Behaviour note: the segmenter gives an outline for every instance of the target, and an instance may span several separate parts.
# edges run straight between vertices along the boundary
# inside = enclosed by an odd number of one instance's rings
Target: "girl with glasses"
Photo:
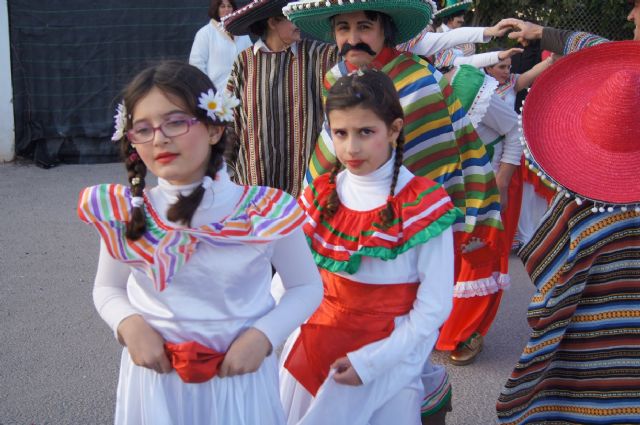
[[[292,197],[277,189],[236,185],[230,181],[223,158],[227,137],[225,127],[238,101],[216,93],[208,77],[192,65],[171,61],[144,70],[124,89],[124,102],[119,108],[114,137],[120,144],[130,185],[98,185],[82,191],[77,212],[82,220],[95,226],[101,236],[101,248],[93,295],[96,308],[124,347],[121,359],[115,424],[284,424],[284,414],[279,400],[276,358],[271,352],[315,310],[323,294],[320,279],[300,227],[304,216]],[[270,294],[272,263],[282,278],[286,291],[277,307]],[[158,185],[150,189],[144,188],[147,171],[158,177]]]

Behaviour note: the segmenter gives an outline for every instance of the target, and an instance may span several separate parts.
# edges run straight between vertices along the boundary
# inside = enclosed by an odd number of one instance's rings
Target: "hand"
[[[520,48],[510,48],[510,49],[499,52],[498,57],[501,61],[511,57],[524,51],[524,49]]]
[[[255,372],[260,366],[265,358],[272,351],[272,347],[271,343],[264,333],[255,328],[249,328],[239,336],[236,339],[230,346],[220,367],[218,372],[218,376],[223,377],[228,377]]]
[[[348,357],[343,357],[336,360],[329,368],[337,370],[333,376],[333,378],[337,383],[345,385],[358,386],[364,384],[353,367]]]
[[[501,21],[511,26],[514,30],[507,36],[511,39],[517,39],[520,44],[527,46],[529,41],[540,39],[542,38],[543,27],[533,23],[512,18],[508,18]]]
[[[507,19],[503,19],[492,27],[486,27],[482,34],[486,37],[501,37],[505,35],[513,26]]]
[[[551,53],[551,54],[548,59],[550,63],[551,64],[555,63],[555,62],[563,57],[563,55],[555,53]]]
[[[158,373],[168,373],[173,369],[169,359],[164,350],[164,340],[161,335],[146,322],[142,316],[138,315],[133,315],[124,319],[119,325],[117,331],[119,339],[127,348],[133,363],[139,366],[154,370]]]

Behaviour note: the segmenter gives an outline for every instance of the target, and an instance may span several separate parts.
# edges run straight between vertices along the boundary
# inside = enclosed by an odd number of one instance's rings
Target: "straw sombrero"
[[[540,177],[551,180],[551,186],[565,192],[566,197],[574,196],[580,205],[584,199],[595,201],[594,209],[602,211],[619,206],[626,210],[630,206],[637,208],[640,198],[640,41],[623,41],[606,43],[585,49],[561,59],[537,79],[527,98],[522,115],[525,152],[537,165]]]
[[[410,40],[424,29],[430,22],[436,7],[432,0],[325,0],[321,1],[313,0],[303,0],[291,3],[283,9],[284,14],[303,31],[310,34],[314,37],[327,42],[334,42],[330,18],[336,15],[360,11],[375,11],[383,13],[391,17],[398,30],[396,43],[399,44]]]
[[[473,0],[444,0],[444,6],[435,13],[434,17],[441,19],[445,17],[456,13],[460,11],[465,11],[470,9],[473,4]]]
[[[246,35],[250,34],[250,26],[255,23],[268,18],[280,15],[282,14],[282,8],[287,5],[288,1],[276,0],[254,0],[243,7],[222,18],[222,22],[226,30],[235,36]]]

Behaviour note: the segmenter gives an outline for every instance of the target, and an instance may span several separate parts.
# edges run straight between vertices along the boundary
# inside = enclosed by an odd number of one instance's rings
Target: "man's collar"
[[[259,51],[261,51],[269,53],[273,53],[271,49],[267,46],[263,39],[260,39],[254,43],[253,48],[253,52],[255,56]],[[287,48],[292,50],[291,51],[296,58],[298,54],[298,42],[295,42]]]
[[[400,55],[401,52],[393,48],[389,47],[384,47],[373,60],[368,66],[369,67],[375,69],[380,70],[387,64]],[[349,72],[358,71],[359,67],[345,60],[345,63]]]

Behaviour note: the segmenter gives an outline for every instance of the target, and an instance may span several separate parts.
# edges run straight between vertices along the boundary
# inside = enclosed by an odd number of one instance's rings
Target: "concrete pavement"
[[[125,173],[122,164],[84,165],[65,165],[45,171],[31,164],[0,164],[0,425],[17,424],[107,424],[113,421],[120,348],[110,331],[94,309],[91,294],[98,253],[98,236],[94,230],[80,222],[75,211],[79,191],[85,186],[108,182],[125,182]],[[494,405],[500,390],[520,354],[528,335],[525,313],[533,289],[518,258],[511,259],[512,289],[506,292],[495,324],[485,340],[485,347],[476,363],[465,367],[449,366],[454,388],[454,412],[448,416],[448,425],[495,424]],[[436,353],[435,362],[446,362],[446,356]]]

